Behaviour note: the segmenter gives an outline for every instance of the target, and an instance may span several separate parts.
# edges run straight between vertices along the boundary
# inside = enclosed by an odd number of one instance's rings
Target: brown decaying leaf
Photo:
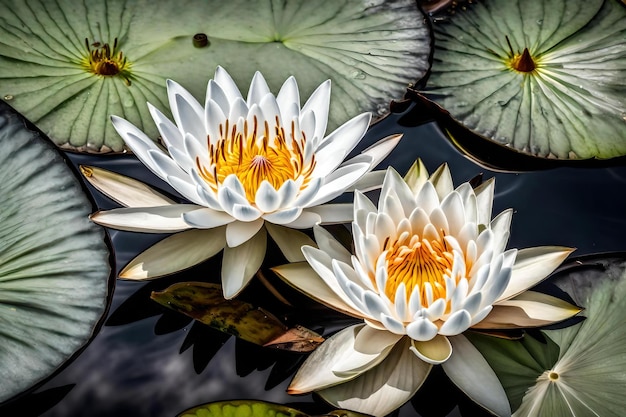
[[[151,295],[152,299],[162,305],[221,331],[259,345],[297,352],[309,352],[315,349],[325,339],[318,334],[299,325],[290,329],[272,314],[251,304],[238,300],[227,300],[223,298],[221,285],[202,282],[181,282],[173,285],[162,291],[154,291]]]

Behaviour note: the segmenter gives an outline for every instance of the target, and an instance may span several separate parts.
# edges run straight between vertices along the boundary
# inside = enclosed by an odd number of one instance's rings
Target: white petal
[[[446,196],[453,191],[454,187],[450,171],[448,165],[444,163],[429,177],[429,181],[434,185],[440,200],[442,200]]]
[[[381,188],[384,178],[386,171],[382,170],[378,170],[365,173],[359,180],[346,190],[346,192],[353,192],[358,190],[362,192],[366,192],[374,190]]]
[[[444,323],[439,330],[439,334],[446,336],[452,336],[457,335],[463,332],[468,329],[471,324],[471,317],[469,313],[465,310],[460,310],[453,313]]]
[[[290,123],[293,118],[299,116],[300,110],[299,106],[300,104],[300,99],[299,92],[296,80],[292,75],[282,85],[276,98],[279,107],[281,111],[281,115],[282,119],[285,124]]]
[[[290,223],[296,220],[302,213],[302,208],[298,207],[291,207],[270,213],[264,214],[263,217],[266,221],[276,224],[285,225]]]
[[[205,102],[205,109],[211,100],[218,105],[224,114],[229,114],[230,110],[230,106],[229,99],[224,91],[218,83],[214,80],[209,80],[207,87]],[[209,120],[208,117],[205,121]],[[230,119],[233,120],[238,120],[236,119]]]
[[[321,218],[321,223],[326,224],[348,223],[353,220],[353,204],[339,203],[337,204],[324,204],[306,209],[305,211],[317,214]]]
[[[259,106],[268,124],[270,137],[274,137],[276,130],[282,128],[282,121],[280,111],[274,95],[268,92],[261,100]]]
[[[518,251],[515,264],[513,268],[509,284],[505,291],[498,299],[502,300],[510,298],[539,283],[557,268],[573,250],[572,248],[545,246],[523,249]]]
[[[226,239],[228,247],[232,248],[240,245],[246,242],[258,233],[264,223],[263,219],[258,219],[250,222],[235,221],[228,224],[226,228]],[[242,258],[241,262],[246,258]]]
[[[255,195],[255,203],[259,210],[265,213],[272,212],[276,210],[279,206],[281,202],[280,197],[278,193],[274,188],[267,180],[263,180],[260,185]]]
[[[408,340],[397,343],[390,354],[382,363],[353,380],[336,385],[318,392],[323,399],[337,407],[377,416],[384,416],[399,408],[416,393],[430,372],[431,366],[420,360],[407,349]]]
[[[124,176],[120,174],[97,167],[80,165],[79,168],[84,177],[91,185],[111,199],[126,207],[145,207],[162,206],[176,203],[172,200],[151,187],[137,180]]]
[[[381,314],[379,319],[381,324],[389,331],[393,333],[401,335],[406,334],[406,330],[404,324],[399,320],[394,317],[385,314]]]
[[[434,321],[440,319],[444,313],[447,306],[446,300],[439,298],[432,303],[426,310],[426,314],[429,320]]]
[[[408,336],[417,341],[428,341],[434,338],[437,335],[439,328],[427,318],[417,318],[406,326],[406,331]]]
[[[166,82],[170,108],[176,124],[183,135],[188,132],[197,138],[202,138],[206,136],[204,117],[204,110],[198,102],[190,93],[177,83],[168,79]]]
[[[494,195],[495,182],[494,178],[490,178],[475,189],[474,192],[476,196],[476,201],[479,221],[479,225],[480,224],[488,225],[491,219],[492,210]]]
[[[416,207],[415,199],[411,191],[411,190],[401,176],[391,167],[389,167],[386,172],[385,177],[381,191],[380,199],[385,199],[389,195],[397,196],[398,201],[404,211],[402,217],[409,217]]]
[[[475,402],[497,416],[511,416],[510,406],[504,390],[496,375],[482,355],[463,335],[450,338],[453,348],[453,354],[443,365],[444,371],[456,386]]]
[[[287,207],[291,205],[295,199],[299,190],[298,187],[294,181],[289,179],[283,183],[278,190],[279,198],[280,201],[279,206],[282,207]]]
[[[339,376],[332,370],[334,366],[340,363],[354,352],[354,342],[358,332],[366,326],[365,324],[357,324],[344,329],[329,338],[310,354],[298,370],[290,384],[288,390],[288,394],[301,394],[321,389],[344,382],[354,377]]]
[[[364,326],[356,335],[353,345],[353,352],[349,355],[345,356],[343,360],[335,364],[332,369],[337,376],[344,377],[348,377],[365,372],[383,361],[391,351],[394,345],[403,337],[387,331],[383,331],[375,329],[369,326]]]
[[[360,141],[368,128],[371,116],[368,112],[355,117],[342,125],[324,139],[323,144],[315,153],[316,165],[312,175],[319,177],[325,177],[336,169],[343,161],[348,154]]]
[[[181,271],[209,259],[223,249],[226,243],[225,238],[225,227],[206,230],[189,230],[175,234],[164,239],[147,249],[131,261],[119,274],[119,278],[130,279],[151,279]]]
[[[242,98],[241,94],[238,88],[233,80],[226,70],[220,66],[218,66],[215,72],[214,80],[218,83],[228,98],[230,102],[234,101],[237,98]]]
[[[321,223],[321,217],[315,213],[305,209],[301,213],[295,220],[289,223],[284,224],[284,226],[292,228],[301,229],[307,229],[311,228],[315,225]]]
[[[207,229],[225,225],[236,220],[226,212],[213,210],[208,208],[199,208],[196,210],[189,211],[182,214],[183,220],[191,227],[202,229]]]
[[[134,208],[123,208],[97,212],[91,216],[91,220],[103,226],[125,231],[155,233],[170,233],[185,230],[191,227],[183,221],[182,214],[200,208],[199,206],[188,204],[175,204],[165,206]]]
[[[495,239],[493,245],[494,250],[496,253],[504,251],[508,241],[513,211],[511,208],[502,212],[497,216],[493,220],[490,224],[490,229],[493,231]]]
[[[254,75],[250,85],[247,97],[247,101],[248,107],[252,107],[253,104],[257,104],[261,102],[262,98],[266,95],[270,93],[269,88],[262,74],[258,70]]]
[[[304,190],[301,191],[291,205],[299,207],[308,207],[313,204],[309,204],[317,195],[320,189],[324,182],[324,178],[313,178],[309,183]]]
[[[224,250],[221,273],[224,298],[230,299],[238,295],[240,291],[244,288],[259,269],[265,256],[267,240],[267,236],[265,229],[261,229],[257,234],[240,245],[233,247],[226,246]]]
[[[265,227],[272,238],[279,248],[282,254],[284,255],[288,262],[301,262],[306,260],[301,250],[302,246],[306,245],[315,247],[316,246],[315,242],[306,234],[297,230],[273,224],[269,222],[265,222]]]
[[[320,249],[329,255],[331,259],[335,259],[350,265],[352,256],[350,252],[339,242],[327,230],[320,226],[314,226],[313,230],[314,232],[315,240]]]
[[[174,123],[173,123],[158,109],[149,103],[147,103],[149,111],[158,129],[162,139],[168,148],[171,147],[181,150],[183,149],[183,136]]]
[[[323,138],[326,130],[327,124],[330,101],[331,83],[329,79],[316,88],[302,108],[301,114],[310,110],[315,113],[316,123],[313,137]],[[324,141],[328,138],[322,140]]]
[[[426,182],[421,188],[419,192],[416,197],[416,205],[426,212],[426,214],[430,214],[435,208],[439,206],[439,198],[436,191],[435,187],[430,182]]]
[[[223,112],[219,105],[212,100],[208,100],[205,110],[205,117],[206,135],[209,143],[214,144],[219,140],[222,139],[222,135],[220,133],[220,127],[226,120],[226,116]]]
[[[395,134],[386,137],[378,141],[361,152],[361,155],[368,156],[372,159],[370,163],[372,168],[377,166],[393,151],[403,136],[402,134]]]
[[[111,121],[118,134],[123,138],[126,145],[130,148],[140,161],[156,175],[162,179],[165,180],[163,173],[156,167],[151,164],[153,164],[152,159],[148,157],[148,151],[153,150],[162,151],[147,135],[128,121],[117,116],[111,116]]]
[[[465,217],[465,210],[460,195],[456,192],[452,192],[443,199],[441,203],[441,208],[445,215],[448,225],[448,233],[452,235],[456,235],[467,221]],[[477,219],[472,219],[474,223]]]
[[[311,298],[329,307],[354,317],[362,318],[363,314],[350,302],[336,283],[334,284],[335,288],[331,289],[321,277],[319,273],[306,263],[292,263],[272,268],[272,270],[282,279],[290,285],[302,292]],[[327,270],[331,275],[333,271]]]

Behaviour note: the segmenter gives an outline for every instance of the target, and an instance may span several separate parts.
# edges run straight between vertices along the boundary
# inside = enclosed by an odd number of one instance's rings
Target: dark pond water
[[[16,401],[0,408],[0,416],[171,416],[200,403],[228,399],[259,399],[287,404],[307,412],[321,414],[331,409],[310,395],[299,397],[288,396],[285,391],[293,373],[305,356],[261,348],[235,339],[163,308],[149,299],[150,291],[163,289],[175,282],[194,280],[219,282],[219,260],[212,260],[181,274],[148,283],[117,281],[107,318],[93,340],[78,357],[35,391]],[[400,132],[405,134],[400,145],[383,164],[391,164],[401,173],[405,172],[415,159],[421,157],[431,173],[441,162],[448,162],[456,184],[483,173],[484,178],[496,177],[495,214],[509,207],[515,208],[510,245],[519,248],[541,245],[560,245],[577,247],[576,255],[626,250],[626,165],[598,168],[581,168],[569,167],[522,173],[495,172],[480,166],[457,150],[443,135],[435,123],[418,125],[420,110],[414,108],[403,114],[393,115],[369,130],[361,149],[388,134]],[[240,297],[265,308],[292,323],[298,323],[325,334],[350,324],[352,320],[315,305],[269,277],[298,309],[291,308],[278,303],[260,283],[254,282]],[[395,414],[401,416],[479,416],[479,412],[437,370],[431,377],[417,396]],[[131,156],[97,157],[70,154],[69,158],[75,163],[96,165],[132,176],[167,190],[167,186],[157,179]],[[164,236],[111,231],[110,235],[116,251],[118,270],[136,254]],[[116,207],[114,203],[94,192],[97,205],[102,208]],[[266,267],[283,262],[269,255]]]

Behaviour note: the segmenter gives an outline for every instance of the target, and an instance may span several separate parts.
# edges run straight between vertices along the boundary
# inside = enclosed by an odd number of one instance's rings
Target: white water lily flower
[[[152,278],[181,270],[206,259],[224,248],[222,279],[225,298],[232,298],[240,292],[259,268],[264,258],[268,231],[290,261],[302,259],[299,249],[295,255],[294,243],[311,240],[289,229],[311,228],[314,224],[352,221],[351,204],[322,204],[334,199],[359,181],[367,186],[376,177],[367,175],[398,143],[400,134],[385,138],[351,159],[343,161],[364,136],[372,116],[368,113],[358,115],[325,137],[330,97],[330,80],[317,87],[302,109],[296,80],[292,77],[286,80],[276,97],[271,93],[263,76],[258,71],[254,76],[245,100],[227,72],[218,66],[213,80],[209,80],[204,108],[190,93],[173,81],[167,81],[168,96],[175,124],[149,103],[149,108],[166,148],[166,152],[134,125],[119,117],[112,116],[113,125],[141,162],[188,200],[190,204],[165,204],[147,207],[129,202],[129,207],[96,213],[92,220],[109,227],[140,232],[177,232],[189,229],[204,229],[203,233],[187,233],[167,239],[140,255],[119,274],[125,278]],[[117,193],[124,185],[120,183],[115,188]]]
[[[377,207],[361,193],[355,193],[353,232],[355,255],[351,254],[322,227],[314,228],[318,248],[307,246],[301,248],[308,263],[294,263],[274,268],[275,272],[290,284],[326,305],[361,319],[366,323],[348,327],[330,338],[307,358],[289,387],[290,394],[316,391],[325,399],[336,406],[375,415],[386,415],[410,399],[422,384],[434,364],[441,364],[452,381],[471,398],[496,415],[510,415],[511,411],[504,391],[495,374],[478,351],[461,333],[471,328],[498,329],[539,326],[563,320],[579,312],[578,308],[557,298],[526,290],[546,278],[573,250],[561,247],[539,247],[522,250],[506,249],[512,212],[506,210],[491,220],[494,180],[489,180],[474,190],[468,182],[454,189],[450,173],[445,164],[428,179],[424,166],[415,164],[404,180],[391,167],[387,171]]]

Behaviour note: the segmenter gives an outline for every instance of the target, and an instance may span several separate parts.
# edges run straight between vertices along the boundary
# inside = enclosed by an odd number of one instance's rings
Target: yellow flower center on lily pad
[[[304,155],[306,140],[305,132],[295,132],[295,125],[292,124],[289,136],[278,122],[277,117],[275,132],[270,132],[269,124],[265,122],[263,129],[259,129],[257,118],[254,116],[254,126],[249,126],[246,120],[241,130],[237,125],[230,126],[228,120],[219,126],[221,139],[214,143],[208,137],[210,158],[213,165],[213,170],[203,166],[199,158],[195,158],[201,177],[216,191],[225,178],[232,174],[236,175],[243,186],[249,203],[254,203],[256,194],[262,182],[266,179],[277,191],[288,179],[298,182],[301,178],[300,189],[305,188],[309,183],[311,174],[315,166],[315,159],[313,154],[307,162]]]
[[[451,275],[454,256],[448,244],[442,239],[430,240],[422,238],[416,235],[399,240],[386,247],[387,251],[386,255],[388,279],[384,291],[391,301],[395,301],[395,295],[398,287],[401,283],[405,284],[407,299],[417,286],[420,290],[420,296],[423,301],[427,299],[426,282],[432,287],[433,300],[440,298],[445,298],[446,293],[444,275]]]
[[[118,76],[124,79],[127,85],[131,85],[130,76],[131,76],[130,69],[131,64],[128,62],[122,52],[117,50],[118,46],[118,40],[116,37],[112,47],[107,43],[102,44],[99,42],[95,42],[90,45],[88,39],[85,37],[85,44],[87,51],[86,56],[82,59],[81,64],[86,71],[101,76]]]

